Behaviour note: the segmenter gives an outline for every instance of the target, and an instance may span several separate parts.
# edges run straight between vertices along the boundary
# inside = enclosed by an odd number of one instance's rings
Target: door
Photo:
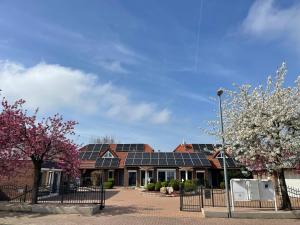
[[[57,172],[54,172],[53,180],[52,185],[52,191],[50,192],[55,193],[57,192],[57,188],[58,174]]]
[[[136,186],[136,171],[129,171],[128,174],[128,180],[129,178],[128,185],[131,186]]]
[[[196,174],[197,182],[198,180],[198,185],[200,185],[204,186],[205,184],[205,175],[204,171],[197,171]]]
[[[141,186],[144,187],[147,182],[146,179],[146,171],[145,170],[141,170]]]

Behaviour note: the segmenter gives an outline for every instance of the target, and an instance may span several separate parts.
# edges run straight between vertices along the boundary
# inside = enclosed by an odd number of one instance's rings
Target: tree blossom
[[[277,71],[275,79],[268,77],[266,86],[260,86],[253,88],[249,85],[235,86],[235,90],[225,90],[225,97],[223,104],[224,127],[225,131],[224,137],[229,148],[234,157],[240,162],[245,165],[251,170],[260,171],[264,170],[273,171],[278,174],[282,193],[284,199],[283,204],[283,208],[291,208],[286,186],[283,169],[286,168],[294,168],[299,166],[300,142],[300,76],[295,82],[295,86],[291,87],[284,87],[284,82],[287,71],[286,63],[283,63]],[[212,129],[210,133],[221,137],[217,129],[219,125],[218,121],[211,121]]]
[[[52,117],[49,117],[40,121],[37,120],[37,110],[33,116],[28,116],[28,111],[21,109],[25,102],[26,101],[20,100],[11,105],[3,98],[2,105],[2,111],[0,114],[0,146],[1,174],[8,175],[17,168],[17,164],[22,163],[22,161],[30,159],[32,161],[34,169],[34,176],[32,198],[32,203],[36,203],[41,169],[43,162],[48,161],[56,162],[61,169],[67,174],[71,176],[75,176],[78,175],[79,160],[78,153],[78,147],[69,137],[74,134],[74,128],[77,123],[74,121],[63,121],[63,117],[57,114]]]

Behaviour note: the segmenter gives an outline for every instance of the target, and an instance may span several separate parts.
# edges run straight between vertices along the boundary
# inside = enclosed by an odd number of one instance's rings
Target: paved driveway
[[[54,215],[36,214],[14,213],[8,213],[0,212],[0,225],[15,224],[37,224],[41,225],[45,224],[80,225],[140,225],[175,225],[179,224],[198,225],[225,225],[229,224],[234,225],[247,225],[251,224],[260,225],[279,225],[283,224],[296,225],[300,224],[300,220],[268,220],[224,219],[208,219],[202,218],[201,212],[179,212],[179,197],[159,197],[143,193],[137,190],[125,189],[114,189],[107,192],[107,198],[106,207],[102,212],[92,216],[68,215]]]
[[[118,214],[135,215],[169,217],[181,218],[184,217],[201,218],[202,216],[201,212],[183,212],[179,210],[179,197],[166,197],[155,194],[148,194],[150,193],[139,191],[141,190],[119,188],[107,191],[106,194],[107,199],[106,203],[106,207],[102,214],[107,215],[120,215]]]

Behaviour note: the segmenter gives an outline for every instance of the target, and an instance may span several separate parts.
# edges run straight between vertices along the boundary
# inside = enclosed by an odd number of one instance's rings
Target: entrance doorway
[[[196,171],[196,176],[198,183],[198,185],[200,185],[204,186],[205,184],[205,171]]]
[[[137,172],[135,171],[128,171],[128,177],[129,181],[128,179],[128,185],[131,186],[136,186],[136,181],[137,175],[136,177]]]

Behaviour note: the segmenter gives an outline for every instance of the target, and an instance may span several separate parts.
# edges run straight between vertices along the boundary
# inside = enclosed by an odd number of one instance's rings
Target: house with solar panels
[[[220,152],[216,150],[217,146],[210,144],[181,144],[176,147],[174,151],[170,152],[156,152],[149,144],[90,144],[80,149],[80,156],[81,162],[80,166],[81,176],[81,181],[83,185],[87,185],[91,183],[91,172],[98,170],[103,182],[109,179],[114,179],[115,185],[120,186],[133,186],[142,187],[146,185],[150,182],[164,181],[168,181],[172,179],[187,180],[197,179],[200,185],[218,186],[222,179],[221,175],[222,167],[222,156]],[[232,158],[228,156],[226,162],[229,169],[236,170],[240,168]]]

